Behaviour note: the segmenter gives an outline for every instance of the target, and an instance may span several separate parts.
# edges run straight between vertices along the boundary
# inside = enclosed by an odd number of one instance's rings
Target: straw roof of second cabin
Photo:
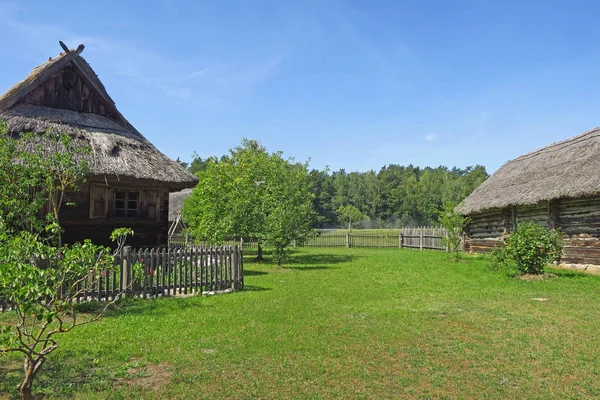
[[[168,220],[171,222],[176,220],[182,208],[184,200],[188,198],[192,194],[192,189],[184,189],[184,190],[177,192],[170,193],[169,198],[169,207]]]
[[[79,54],[84,47],[80,45],[80,49],[65,52],[37,67],[27,77],[0,96],[0,119],[5,121],[10,133],[17,134],[24,132],[43,133],[52,132],[70,135],[73,139],[72,145],[89,147],[91,151],[86,157],[92,176],[121,180],[125,179],[148,182],[177,190],[194,186],[198,180],[179,164],[163,154],[127,121],[118,110],[103,85],[89,65]],[[76,69],[86,84],[108,111],[103,115],[95,113],[28,103],[26,99],[28,94],[58,74],[66,66]]]
[[[533,205],[543,201],[562,198],[575,198],[600,195],[600,136],[600,128],[596,128],[587,132],[560,142],[557,142],[519,157],[506,163],[475,190],[457,210],[466,216],[482,212],[486,210],[502,208],[510,206]]]

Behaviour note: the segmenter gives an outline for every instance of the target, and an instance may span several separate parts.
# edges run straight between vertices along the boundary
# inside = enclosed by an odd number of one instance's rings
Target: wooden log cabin
[[[192,189],[185,189],[178,192],[170,193],[169,200],[169,238],[182,235],[184,230],[186,227],[185,223],[182,218],[181,211],[183,206],[183,202],[191,195]]]
[[[532,221],[552,229],[561,227],[565,246],[561,263],[572,267],[591,266],[590,270],[597,270],[600,263],[600,127],[580,135],[547,146],[507,162],[475,190],[458,209],[464,215],[470,216],[471,220],[465,231],[465,249],[474,252],[486,252],[502,244],[503,237],[515,230],[518,223],[525,221]]]
[[[79,191],[67,194],[68,201],[76,203],[75,207],[63,207],[61,211],[61,224],[65,230],[63,240],[70,243],[88,238],[97,244],[111,245],[109,237],[113,229],[119,227],[131,227],[135,233],[127,242],[134,246],[155,246],[167,243],[168,226],[169,193],[191,187],[197,183],[197,179],[180,165],[163,154],[155,147],[124,118],[91,67],[80,55],[85,46],[81,45],[75,50],[69,49],[61,42],[64,52],[34,69],[29,76],[0,96],[0,120],[4,120],[10,133],[16,135],[23,132],[43,133],[50,131],[69,135],[73,138],[72,145],[89,147],[91,151],[85,156],[90,172]]]

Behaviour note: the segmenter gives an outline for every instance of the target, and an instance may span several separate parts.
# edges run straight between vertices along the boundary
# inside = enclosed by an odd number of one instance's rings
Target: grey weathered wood
[[[148,250],[144,248],[140,255],[140,260],[144,259],[143,260],[142,267],[143,265],[143,270],[141,282],[142,288],[141,293],[143,298],[146,298],[147,283],[148,273],[148,269],[147,265],[148,261]]]
[[[162,248],[160,252],[160,273],[157,273],[157,280],[158,280],[160,276],[160,282],[158,285],[158,293],[160,293],[163,297],[165,293],[165,275],[166,263],[167,261],[165,255],[166,249]]]
[[[69,53],[70,51],[70,49],[63,42],[59,40],[59,44],[64,51],[65,53]]]

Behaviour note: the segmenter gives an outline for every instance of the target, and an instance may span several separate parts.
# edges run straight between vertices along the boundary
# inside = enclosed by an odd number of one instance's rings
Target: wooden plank
[[[186,248],[183,253],[182,261],[183,263],[183,278],[184,276],[183,282],[184,284],[183,289],[183,293],[186,294],[188,293],[189,277],[189,257],[190,251],[189,253],[189,248]]]
[[[245,283],[244,263],[243,250],[241,249],[240,248],[239,253],[240,268],[239,272],[240,280],[240,285],[241,283],[240,289],[244,289]]]
[[[141,291],[140,291],[143,298],[146,298],[146,293],[148,274],[148,253],[147,249],[143,249],[140,258],[142,260],[143,270]]]
[[[219,250],[219,281],[218,290],[222,290],[223,288],[224,274],[224,265],[225,259],[224,261],[225,255],[225,246],[220,246],[218,252]]]
[[[111,299],[115,300],[117,293],[117,278],[118,272],[120,269],[115,268],[112,273],[112,282]],[[118,258],[116,259],[120,261],[120,259],[121,258]],[[120,262],[119,263],[116,265],[120,265]]]
[[[231,270],[232,256],[231,251],[232,247],[227,245],[226,252],[227,255],[225,261],[226,266],[225,271],[225,282],[224,286],[228,288],[232,287],[231,286]]]
[[[178,249],[178,286],[178,294],[182,294],[184,278],[183,277],[183,265],[184,249]]]
[[[164,296],[165,276],[165,253],[166,249],[162,246],[159,253],[159,260],[158,264],[159,266],[157,272],[157,296],[159,295]]]
[[[200,247],[198,250],[198,262],[197,260],[199,272],[198,270],[199,285],[198,289],[199,293],[202,293],[203,289],[204,281],[203,282],[204,277],[203,272],[203,264],[204,252],[204,248]]]
[[[105,286],[104,291],[105,301],[109,301],[110,288],[111,278],[111,273],[110,269],[106,269],[108,270],[105,270]]]
[[[210,269],[211,277],[210,284],[210,288],[211,290],[215,290],[217,277],[216,269],[218,265],[217,254],[217,248],[212,246],[211,251],[211,258],[210,263],[211,261]]]
[[[169,249],[168,252],[168,258],[167,267],[168,265],[167,272],[167,288],[166,292],[167,296],[171,296],[171,286],[173,271],[173,264],[174,250]]]

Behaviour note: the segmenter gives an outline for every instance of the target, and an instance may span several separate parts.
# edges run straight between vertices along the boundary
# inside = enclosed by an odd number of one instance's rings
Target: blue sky
[[[301,162],[311,158],[311,167],[365,171],[391,164],[466,166],[483,163],[491,173],[509,159],[600,125],[600,78],[600,34],[597,29],[600,1],[508,1],[298,0],[182,1],[168,0],[87,2],[0,0],[0,36],[5,60],[0,63],[0,93],[25,77],[33,67],[60,53],[59,39],[74,48],[81,42],[87,46],[82,54],[95,70],[125,117],[166,155],[189,160],[193,151],[204,157],[223,154],[246,137],[260,140],[271,151],[279,150]]]

